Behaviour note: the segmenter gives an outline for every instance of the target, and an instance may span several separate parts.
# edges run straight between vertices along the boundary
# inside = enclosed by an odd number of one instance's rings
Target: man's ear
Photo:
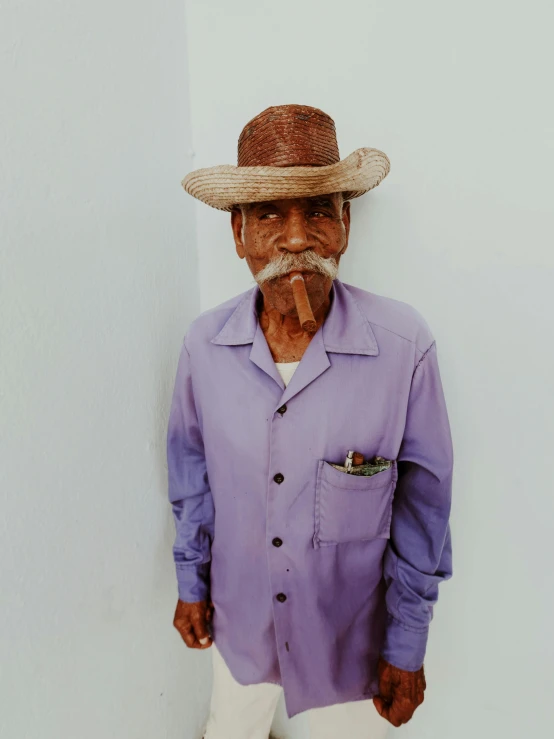
[[[341,217],[345,230],[345,244],[343,248],[340,253],[342,256],[347,249],[349,240],[350,224],[350,201],[344,201],[342,207],[342,213]]]
[[[245,250],[242,238],[243,215],[239,206],[235,206],[231,212],[231,225],[236,248],[237,255],[242,259],[245,257]]]

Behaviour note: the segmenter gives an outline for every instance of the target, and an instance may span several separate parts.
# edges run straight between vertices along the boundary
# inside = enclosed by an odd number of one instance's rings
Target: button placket
[[[281,550],[269,556],[270,570],[270,583],[274,601],[274,624],[278,641],[278,653],[281,661],[284,657],[280,650],[289,651],[287,639],[290,639],[290,620],[292,615],[288,606],[288,595],[279,588],[289,584],[285,569],[287,562],[287,553],[282,548],[284,543],[282,538],[274,535],[268,542],[271,551],[275,548]],[[285,475],[278,470],[270,479],[268,495],[268,517],[267,526],[270,531],[281,531],[286,523],[283,519],[284,514],[282,508],[286,498],[287,490],[278,490],[271,486],[271,482],[279,486],[285,482]],[[288,439],[287,429],[278,422],[278,418],[283,418],[287,410],[287,404],[283,403],[274,411],[273,420],[276,424],[271,422],[270,463],[278,468],[282,461],[282,455],[286,453],[286,445],[283,447],[283,439]]]

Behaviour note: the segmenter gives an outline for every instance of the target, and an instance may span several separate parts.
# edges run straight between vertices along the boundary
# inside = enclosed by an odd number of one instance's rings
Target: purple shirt
[[[439,583],[452,575],[449,519],[453,462],[452,442],[433,336],[423,317],[408,304],[334,280],[331,307],[324,322],[310,342],[287,388],[279,375],[257,317],[258,285],[195,318],[186,334],[179,359],[167,436],[169,490],[176,526],[174,552],[180,600],[193,603],[211,596],[214,606],[213,637],[237,682],[244,684],[267,682],[282,684],[289,718],[310,708],[369,698],[378,692],[377,662],[380,655],[401,669],[416,670],[422,666]],[[364,478],[335,469],[329,463],[343,463],[348,450],[360,451],[367,459],[377,455],[393,461],[389,469]]]

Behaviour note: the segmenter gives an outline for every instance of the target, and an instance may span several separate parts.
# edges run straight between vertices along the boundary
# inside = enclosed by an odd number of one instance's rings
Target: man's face
[[[314,312],[326,301],[341,257],[347,247],[350,222],[350,202],[343,202],[342,192],[308,198],[284,199],[238,206],[232,211],[231,222],[238,256],[245,259],[267,302],[284,315],[292,315],[296,311],[292,290],[287,275],[295,269],[303,273],[311,305]]]

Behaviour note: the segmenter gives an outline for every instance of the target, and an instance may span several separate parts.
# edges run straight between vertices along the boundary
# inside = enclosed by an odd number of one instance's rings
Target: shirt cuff
[[[177,565],[176,568],[179,599],[184,602],[191,603],[208,600],[209,594],[209,580],[210,562],[198,565]]]
[[[388,612],[387,624],[384,641],[381,650],[381,656],[392,665],[407,671],[418,671],[423,664],[428,639],[429,627],[424,630],[414,630],[395,619],[392,615]]]

